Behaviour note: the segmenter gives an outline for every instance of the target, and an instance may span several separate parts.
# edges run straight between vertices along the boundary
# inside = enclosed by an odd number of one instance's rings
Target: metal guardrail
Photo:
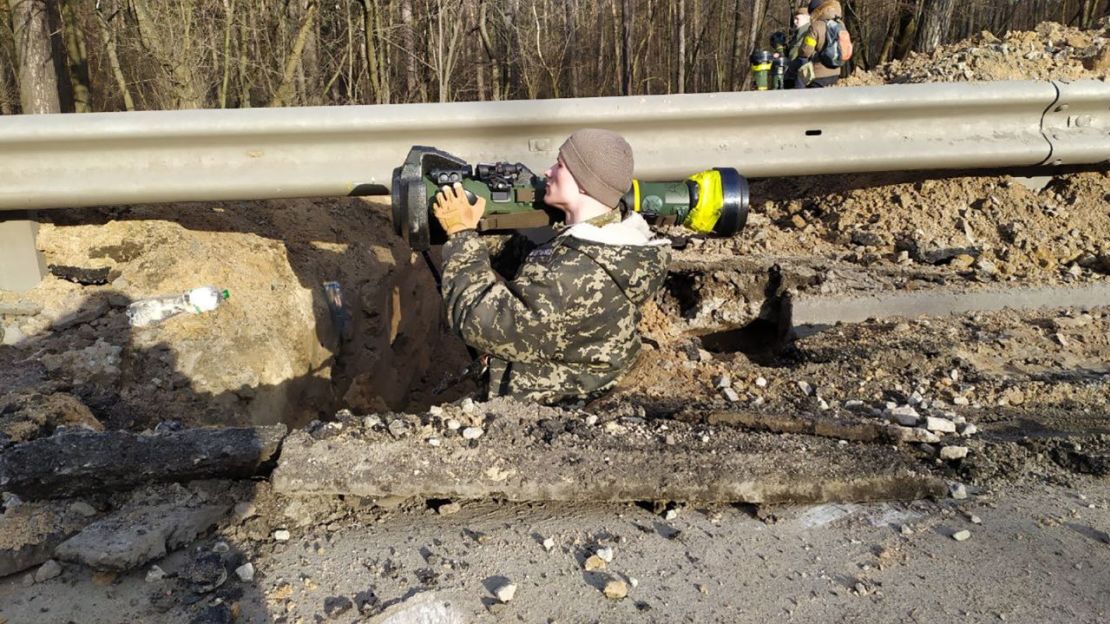
[[[603,127],[622,133],[634,147],[637,177],[649,180],[681,177],[714,166],[731,166],[752,177],[906,170],[1046,166],[1110,162],[1110,84],[1103,82],[1016,81],[951,84],[896,85],[816,90],[469,103],[235,110],[207,110],[0,117],[0,212],[150,202],[260,199],[388,193],[392,170],[400,164],[412,145],[433,145],[474,162],[519,161],[540,172],[553,161],[564,137],[579,127]],[[23,214],[0,218],[0,291],[32,288],[44,273],[42,257],[35,248],[35,223]]]
[[[623,133],[635,149],[637,176],[646,179],[674,178],[714,166],[732,166],[751,177],[904,170],[1082,164],[1110,161],[1110,84],[1103,82],[1014,81],[1010,82],[897,85],[816,90],[468,103],[230,110],[209,110],[0,117],[0,211],[153,202],[332,196],[388,190],[391,173],[414,144],[433,145],[473,162],[520,161],[540,171],[553,161],[563,138],[578,127],[599,126]]]

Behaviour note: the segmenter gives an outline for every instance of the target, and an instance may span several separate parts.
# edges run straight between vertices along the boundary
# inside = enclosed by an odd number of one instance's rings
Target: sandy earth
[[[658,428],[676,419],[712,432],[707,415],[720,410],[888,425],[892,405],[974,426],[978,432],[895,448],[900,457],[970,490],[970,498],[796,508],[707,505],[628,504],[537,504],[341,498],[288,499],[271,492],[267,482],[213,485],[227,500],[255,506],[249,519],[230,514],[201,539],[155,562],[168,576],[148,579],[151,563],[117,575],[63,562],[59,576],[34,582],[35,568],[0,580],[0,622],[253,622],[390,621],[423,606],[459,616],[434,621],[688,622],[777,620],[874,622],[935,620],[1104,622],[1110,619],[1110,419],[1110,301],[1094,306],[914,319],[877,318],[802,333],[790,344],[775,339],[782,297],[878,292],[1104,286],[1110,282],[1110,170],[1098,167],[1055,175],[1043,187],[1005,174],[883,174],[756,181],[749,225],[735,240],[694,240],[679,252],[666,288],[645,310],[643,359],[615,392],[591,405],[571,407],[564,417]],[[328,199],[108,208],[46,214],[38,242],[50,264],[109,270],[103,283],[82,285],[53,276],[28,294],[0,293],[0,449],[67,428],[143,430],[175,420],[186,426],[285,423],[297,428],[346,408],[356,416],[402,410],[426,421],[429,407],[460,399],[470,388],[464,384],[436,397],[430,390],[468,360],[462,344],[443,332],[438,294],[424,261],[393,236],[384,202]],[[847,84],[1027,78],[1107,78],[1107,34],[1044,25],[1035,32],[978,38],[850,78]],[[181,498],[183,490],[161,486],[34,507],[5,496],[0,508],[33,534],[136,505]],[[178,317],[144,330],[129,327],[124,308],[136,298],[183,291],[205,283],[232,290],[232,298],[211,315]],[[205,586],[202,564],[213,562],[231,578],[213,590]],[[601,545],[615,550],[605,570],[584,570],[586,560]],[[329,308],[324,282],[340,283],[345,311]],[[628,598],[611,601],[601,591],[614,579],[629,584]],[[494,592],[508,581],[518,586],[514,600],[501,605]],[[257,569],[253,581],[240,581],[232,571],[247,560]],[[967,448],[965,459],[937,458],[942,445]],[[805,447],[807,436],[784,433],[784,444]]]

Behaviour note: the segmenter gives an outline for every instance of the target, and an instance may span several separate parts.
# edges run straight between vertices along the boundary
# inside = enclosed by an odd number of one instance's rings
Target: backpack
[[[826,66],[832,68],[838,68],[851,59],[853,52],[853,45],[849,33],[839,19],[831,19],[826,22],[826,32],[824,48],[818,54],[819,60]]]

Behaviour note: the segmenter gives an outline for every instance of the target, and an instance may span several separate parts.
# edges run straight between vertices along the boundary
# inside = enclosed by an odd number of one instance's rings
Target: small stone
[[[978,516],[973,514],[968,516],[968,518],[971,523],[976,525],[980,525],[982,522],[981,518]]]
[[[955,532],[952,536],[953,539],[959,542],[967,541],[971,536],[970,531],[965,529]]]
[[[408,427],[404,420],[400,419],[394,419],[389,423],[388,428],[390,434],[397,438],[404,436],[408,432]]]
[[[678,514],[678,509],[673,507],[666,510],[663,514],[663,518],[668,521],[671,521],[677,518]]]
[[[638,579],[634,578],[635,577],[630,577],[629,579],[629,583],[632,588],[634,588],[638,587],[639,583]]]
[[[603,592],[606,597],[613,600],[619,600],[628,596],[628,586],[623,580],[617,579],[611,579],[604,586]]]
[[[552,538],[548,537],[543,540],[542,545],[545,550],[549,552],[554,548],[555,542]]]
[[[474,414],[477,410],[477,406],[472,398],[467,397],[460,401],[459,405],[463,412],[467,414]]]
[[[369,415],[363,418],[363,427],[367,429],[372,429],[382,425],[382,419],[377,415]]]
[[[797,384],[798,388],[802,391],[804,395],[808,396],[813,393],[813,387],[808,382],[804,381],[798,381]]]
[[[462,438],[469,440],[475,440],[479,438],[484,434],[484,430],[479,427],[468,427],[462,430]]]
[[[927,430],[935,432],[946,433],[956,433],[956,424],[946,418],[932,417],[931,416],[926,418],[925,426]]]
[[[154,583],[163,580],[167,574],[163,569],[156,565],[152,565],[145,576],[145,583]]]
[[[253,565],[251,562],[247,562],[235,569],[235,573],[242,582],[250,582],[254,579],[255,570]]]
[[[329,619],[335,619],[344,614],[354,606],[351,600],[344,596],[330,597],[325,599],[324,606],[325,613]]]
[[[428,411],[429,415],[440,417],[445,413],[442,407],[438,405],[432,405]]]
[[[903,405],[888,411],[888,415],[896,421],[900,425],[908,427],[914,427],[920,422],[920,416],[914,407],[907,405]]]
[[[273,532],[273,538],[275,541],[284,542],[290,540],[291,536],[290,531],[282,529],[280,529]]]
[[[59,576],[62,572],[62,567],[57,561],[50,559],[41,565],[34,573],[33,580],[38,583],[44,582]]]
[[[93,506],[86,502],[82,501],[73,502],[69,507],[69,511],[86,518],[95,516],[98,512]]]
[[[584,569],[587,571],[593,571],[604,570],[607,565],[605,561],[595,554],[587,558],[584,563]]]
[[[455,431],[461,428],[461,423],[458,419],[451,418],[446,421],[446,425],[449,430]]]
[[[598,416],[591,414],[586,417],[585,421],[588,426],[595,426],[598,421]]]
[[[765,388],[768,384],[768,380],[761,376],[755,380],[756,387]]]
[[[722,390],[723,397],[731,403],[737,403],[740,399],[738,394],[732,387],[727,387]]]
[[[439,506],[436,510],[439,515],[451,515],[457,513],[461,510],[461,505],[456,502],[451,502]]]
[[[607,563],[611,563],[614,557],[614,550],[610,547],[603,547],[596,550],[596,555],[603,561]]]
[[[427,439],[426,442],[429,446],[436,447],[441,446],[441,441],[438,437],[434,437],[434,436]]]
[[[950,494],[953,499],[960,500],[966,499],[968,495],[965,485],[961,483],[957,483],[950,486]]]
[[[968,398],[963,396],[955,396],[952,400],[953,404],[957,406],[967,406],[971,403]]]
[[[240,502],[235,505],[233,509],[233,518],[240,523],[257,515],[257,507],[251,502]]]
[[[949,461],[963,459],[967,456],[969,451],[968,447],[958,446],[946,446],[941,448],[939,455],[941,459]]]
[[[900,532],[902,535],[909,536],[914,534],[913,529],[907,525],[902,525],[900,528]]]
[[[716,389],[721,389],[730,388],[732,384],[730,377],[727,374],[719,376],[715,379],[714,384]]]
[[[514,599],[517,590],[517,586],[511,582],[506,584],[502,585],[495,590],[495,595],[501,603],[507,603]]]

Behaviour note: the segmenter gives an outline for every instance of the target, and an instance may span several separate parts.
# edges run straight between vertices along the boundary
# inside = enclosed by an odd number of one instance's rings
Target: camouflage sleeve
[[[810,25],[808,31],[802,40],[801,48],[798,57],[800,59],[812,59],[818,48],[819,35],[816,22]]]
[[[564,299],[561,283],[549,274],[548,278],[519,279],[506,283],[492,269],[488,249],[476,232],[465,231],[452,236],[444,246],[443,293],[449,327],[468,344],[482,351],[508,361],[529,362],[540,361],[552,357],[556,349],[550,337],[559,333]]]
[[[508,280],[515,277],[517,270],[530,251],[537,246],[527,237],[517,233],[509,235],[483,235],[479,237],[489,250],[491,265],[497,273]]]

